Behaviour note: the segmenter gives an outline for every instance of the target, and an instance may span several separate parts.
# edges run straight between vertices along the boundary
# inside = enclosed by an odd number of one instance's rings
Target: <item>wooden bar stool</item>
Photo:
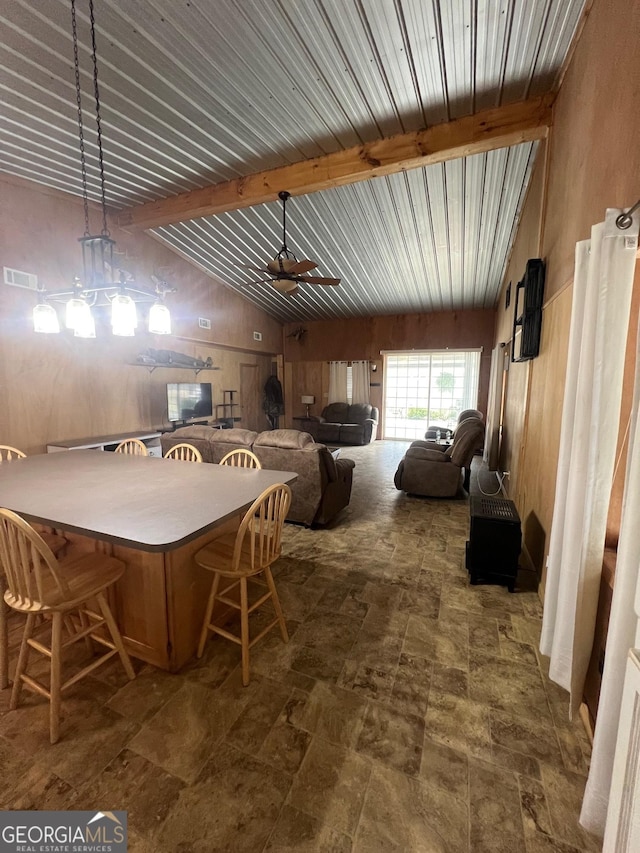
[[[202,462],[202,457],[200,451],[192,445],[188,443],[180,443],[173,446],[164,456],[165,459],[175,459],[185,461],[198,462]]]
[[[243,449],[236,449],[227,453],[219,462],[220,465],[226,465],[234,467],[238,467],[258,469],[262,468],[260,461],[255,454],[251,451]]]
[[[17,708],[23,684],[50,700],[50,739],[52,744],[58,741],[61,696],[64,691],[118,654],[130,680],[135,674],[104,592],[122,576],[126,566],[119,560],[96,552],[63,562],[57,559],[42,537],[20,516],[7,509],[0,509],[0,557],[6,576],[7,589],[4,595],[5,601],[12,609],[27,615],[10,701],[10,711]],[[62,683],[61,667],[63,652],[78,640],[95,641],[109,650]],[[26,672],[31,649],[50,659],[50,683],[48,688]],[[63,621],[73,614],[79,614],[81,627],[63,641],[62,634]],[[36,636],[51,629],[51,645],[47,646]],[[36,626],[36,617],[40,614],[50,616],[51,620]],[[100,614],[90,610],[86,604],[95,598]]]
[[[115,452],[130,455],[148,456],[148,451],[146,445],[139,439],[135,438],[132,438],[121,441],[115,449]]]
[[[242,680],[245,687],[249,682],[249,649],[274,627],[279,625],[283,641],[288,642],[288,635],[282,611],[270,567],[281,554],[281,541],[283,525],[291,503],[291,490],[286,484],[277,484],[265,490],[254,502],[244,516],[236,534],[228,534],[214,540],[197,552],[194,558],[197,564],[214,573],[211,591],[207,605],[197,653],[198,658],[202,656],[209,632],[215,633],[241,646],[242,654]],[[241,612],[241,637],[211,623],[215,602],[219,601]],[[275,618],[252,640],[249,635],[249,614],[271,599],[275,612]],[[248,604],[248,580],[255,580],[260,573],[264,575],[268,591],[252,604]],[[228,596],[228,592],[240,586],[240,603]],[[232,582],[219,591],[221,577],[230,578]]]
[[[4,594],[6,590],[6,583],[1,561],[0,562],[0,690],[5,690],[9,683],[8,672],[8,648],[9,644],[8,637],[8,619],[7,606],[4,600]],[[64,537],[50,532],[44,532],[40,534],[53,553],[57,555],[65,548],[68,543]],[[0,445],[0,463],[8,463],[25,458],[28,455],[19,449],[6,445]]]
[[[6,445],[0,445],[0,464],[4,462],[10,462],[16,459],[25,458],[26,454],[22,451],[16,448]]]

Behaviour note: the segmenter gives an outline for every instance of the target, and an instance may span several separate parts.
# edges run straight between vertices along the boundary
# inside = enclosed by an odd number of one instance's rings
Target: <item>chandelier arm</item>
[[[102,214],[102,235],[109,236],[109,231],[107,226],[106,211],[106,202],[104,169],[100,107],[98,77],[94,11],[93,0],[89,0],[90,22],[92,49],[93,75],[94,91],[96,115],[97,135],[100,178]]]
[[[84,210],[85,229],[84,233],[88,237],[90,233],[89,226],[89,216],[87,186],[87,180],[82,111],[81,98],[81,89],[79,67],[77,35],[77,28],[75,4],[75,0],[71,0],[72,37],[73,43],[74,62],[78,125],[81,168],[81,175],[82,191]]]

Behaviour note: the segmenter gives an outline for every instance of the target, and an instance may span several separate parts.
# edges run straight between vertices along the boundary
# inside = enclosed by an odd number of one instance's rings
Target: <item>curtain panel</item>
[[[370,404],[370,388],[369,371],[370,367],[368,359],[367,360],[352,361],[352,403]]]
[[[328,401],[329,404],[336,402],[347,402],[347,367],[348,365],[346,361],[331,361],[329,364],[329,378]]]
[[[607,813],[621,709],[624,683],[629,649],[639,644],[636,635],[640,613],[640,489],[640,334],[637,343],[634,394],[629,429],[629,441],[621,522],[618,545],[614,586],[605,653],[605,659],[590,768],[579,822],[589,831],[603,834]],[[607,827],[607,834],[615,832],[616,826]],[[613,849],[614,841],[609,848],[605,842],[605,849]]]
[[[608,209],[606,221],[593,227],[591,239],[577,244],[568,358],[554,509],[547,566],[547,579],[540,651],[550,657],[550,678],[570,692],[569,717],[573,716],[581,704],[586,673],[592,648],[600,584],[607,516],[615,459],[615,437],[618,432],[625,352],[636,251],[631,234],[618,230],[614,221],[620,211]]]

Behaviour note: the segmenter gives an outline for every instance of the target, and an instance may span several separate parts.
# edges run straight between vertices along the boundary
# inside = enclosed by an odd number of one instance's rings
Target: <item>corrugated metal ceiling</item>
[[[121,208],[313,157],[464,116],[483,109],[549,92],[566,55],[585,0],[170,0],[95,0],[108,203]],[[162,238],[281,320],[446,309],[494,304],[535,147],[528,144],[290,200],[288,237],[297,255],[317,261],[320,274],[342,277],[339,288],[304,287],[300,297],[286,299],[268,287],[243,287],[250,277],[235,264],[264,262],[278,251],[281,240],[279,203],[157,229]],[[69,0],[14,0],[2,6],[0,169],[76,194],[80,188]],[[97,197],[98,179],[92,118],[87,0],[77,0],[84,105],[88,120],[90,195]]]

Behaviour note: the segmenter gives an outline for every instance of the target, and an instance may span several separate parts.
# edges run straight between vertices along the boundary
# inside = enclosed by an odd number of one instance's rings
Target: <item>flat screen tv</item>
[[[205,420],[212,417],[213,412],[212,405],[212,383],[167,383],[167,416],[169,422],[184,422],[192,420]]]

